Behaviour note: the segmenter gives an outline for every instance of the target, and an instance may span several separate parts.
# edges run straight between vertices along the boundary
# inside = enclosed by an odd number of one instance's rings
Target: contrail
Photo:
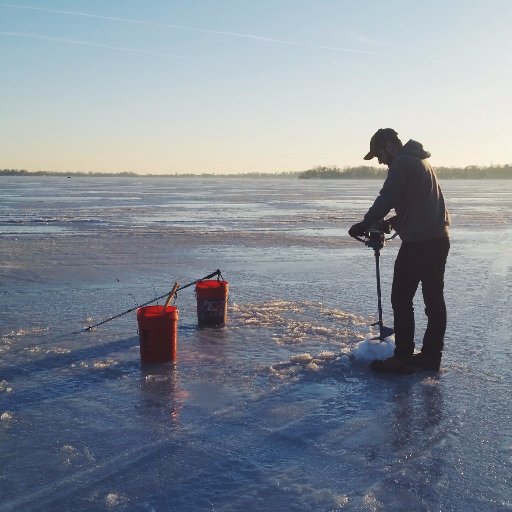
[[[377,56],[390,56],[383,53],[331,46],[317,45],[271,38],[252,34],[210,30],[184,26],[147,21],[118,17],[100,15],[83,12],[54,9],[32,6],[25,6],[14,4],[4,3],[0,3],[0,7],[40,11],[51,13],[86,17],[90,18],[108,20],[118,22],[158,27],[200,33],[218,35],[248,39],[277,44],[335,51],[339,52]]]
[[[88,41],[54,37],[30,33],[14,32],[6,32],[0,31],[0,36],[17,37],[37,39],[63,43],[94,47],[104,48],[112,50],[137,53],[141,53],[177,59],[200,61],[214,63],[220,63],[218,61],[196,58],[188,56],[179,55],[142,49],[116,46],[92,42]]]

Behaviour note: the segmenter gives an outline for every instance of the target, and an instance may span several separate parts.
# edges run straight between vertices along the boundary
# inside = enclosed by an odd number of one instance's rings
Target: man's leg
[[[421,278],[422,284],[422,291],[425,304],[425,312],[428,319],[427,328],[424,335],[422,351],[421,352],[439,362],[441,358],[444,342],[444,336],[446,328],[447,319],[446,308],[444,297],[444,277],[446,262],[450,246],[449,238],[442,238],[430,242],[428,247],[425,247],[425,254],[429,256],[425,260]]]
[[[395,347],[394,356],[401,358],[411,357],[414,351],[414,336],[415,326],[413,300],[416,291],[421,278],[420,264],[421,252],[421,245],[414,242],[402,242],[400,249],[395,262],[391,299],[394,315]]]

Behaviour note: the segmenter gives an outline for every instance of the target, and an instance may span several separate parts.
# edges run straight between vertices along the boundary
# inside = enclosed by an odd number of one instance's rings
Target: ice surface
[[[449,321],[441,373],[397,377],[376,375],[367,368],[369,359],[391,356],[393,339],[381,343],[370,340],[377,310],[373,253],[348,237],[345,230],[363,214],[382,185],[377,181],[221,180],[3,177],[0,201],[0,451],[1,460],[0,511],[131,510],[135,511],[270,510],[311,511],[503,511],[511,509],[511,380],[510,355],[511,295],[512,181],[443,182],[455,225],[445,281]],[[178,361],[174,364],[142,365],[134,312],[85,333],[84,327],[170,291],[174,282],[187,283],[219,268],[230,283],[228,323],[224,328],[197,328],[193,288],[179,293]],[[393,263],[399,241],[386,245],[380,257],[385,325],[392,325],[389,297]],[[425,324],[420,290],[416,308],[418,349]]]

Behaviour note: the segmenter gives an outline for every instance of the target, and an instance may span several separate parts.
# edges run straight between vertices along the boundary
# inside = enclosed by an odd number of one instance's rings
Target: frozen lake
[[[373,252],[347,236],[347,228],[364,214],[380,188],[381,181],[262,179],[69,178],[63,177],[0,177],[0,511],[58,511],[81,510],[179,511],[508,511],[512,510],[511,349],[512,181],[443,181],[442,186],[452,217],[452,246],[446,273],[448,327],[441,373],[396,377],[375,375],[355,349],[367,336],[377,311]],[[177,364],[141,366],[135,312],[86,333],[83,328],[167,292],[176,280],[185,285],[219,268],[230,284],[228,323],[224,328],[198,329],[193,288],[181,291],[176,302],[180,311]],[[382,250],[381,265],[385,323],[393,324],[389,300],[393,263],[400,242],[396,239]],[[421,340],[425,323],[420,292],[416,301],[417,340]]]

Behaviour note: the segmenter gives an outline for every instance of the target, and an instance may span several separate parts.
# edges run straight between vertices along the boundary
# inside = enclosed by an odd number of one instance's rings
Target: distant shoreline
[[[148,178],[225,178],[234,179],[247,178],[270,179],[282,178],[295,179],[309,179],[313,180],[324,179],[384,179],[387,173],[386,169],[367,166],[340,168],[334,166],[328,167],[320,166],[304,171],[266,173],[262,172],[252,172],[231,174],[211,173],[179,173],[157,174],[143,174],[132,172],[68,172],[46,171],[33,171],[13,169],[0,169],[0,176],[27,176],[31,177],[40,176],[67,177],[125,177]],[[475,166],[457,167],[435,167],[437,175],[443,179],[512,179],[512,164],[484,167]]]

